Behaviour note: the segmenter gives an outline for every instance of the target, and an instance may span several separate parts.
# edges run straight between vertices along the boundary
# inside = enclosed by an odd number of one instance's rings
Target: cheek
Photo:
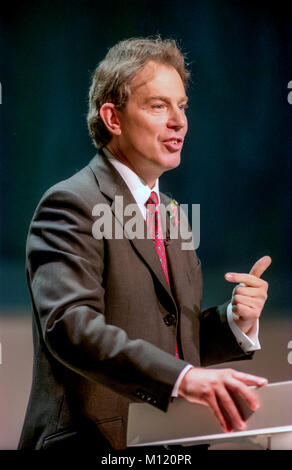
[[[126,123],[124,130],[128,140],[130,140],[135,147],[139,147],[143,146],[144,148],[149,147],[156,148],[161,146],[161,141],[165,132],[165,119],[161,116],[149,117],[146,119],[140,119],[137,114],[134,119],[131,115],[131,117]]]
[[[140,143],[148,146],[157,147],[161,143],[160,141],[162,137],[159,136],[163,136],[163,130],[162,126],[155,124],[157,125],[148,125],[150,124],[142,126],[137,126],[137,129],[135,133],[135,137]]]

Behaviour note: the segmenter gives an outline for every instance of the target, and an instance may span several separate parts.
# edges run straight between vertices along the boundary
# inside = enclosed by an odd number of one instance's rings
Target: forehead
[[[152,95],[168,95],[174,98],[180,98],[185,96],[185,89],[180,75],[174,67],[158,63],[150,60],[141,71],[132,79],[131,86],[131,96],[134,98],[146,98]]]

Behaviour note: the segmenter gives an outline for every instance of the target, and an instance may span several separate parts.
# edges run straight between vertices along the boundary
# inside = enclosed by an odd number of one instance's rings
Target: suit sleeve
[[[243,349],[239,346],[237,341],[228,323],[227,316],[227,309],[229,302],[228,302],[220,306],[212,307],[200,313],[200,353],[202,366],[207,366],[232,361],[252,359],[254,353],[250,352],[244,353]]]
[[[90,380],[98,382],[135,401],[143,400],[163,410],[167,409],[174,383],[186,363],[163,351],[150,343],[140,339],[130,340],[124,330],[106,323],[105,315],[103,274],[105,265],[104,240],[96,240],[91,233],[93,222],[89,205],[71,190],[50,190],[42,199],[31,223],[27,244],[27,275],[35,313],[41,337],[49,353],[62,364]]]

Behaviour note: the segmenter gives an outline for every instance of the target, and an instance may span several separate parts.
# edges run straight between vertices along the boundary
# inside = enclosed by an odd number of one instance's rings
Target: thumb
[[[269,257],[271,256],[265,256],[261,258],[260,258],[252,267],[249,274],[253,275],[259,278],[261,277],[264,272],[270,265],[272,261],[273,260]]]

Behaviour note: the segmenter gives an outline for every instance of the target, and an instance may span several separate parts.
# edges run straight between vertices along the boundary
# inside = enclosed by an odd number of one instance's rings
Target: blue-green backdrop
[[[291,310],[291,128],[292,107],[288,102],[288,83],[292,78],[292,43],[291,14],[284,2],[251,2],[203,0],[135,1],[54,1],[0,3],[0,78],[2,94],[0,109],[0,149],[1,155],[0,218],[0,314],[29,313],[30,305],[24,271],[26,235],[33,212],[43,192],[50,186],[86,165],[95,152],[86,127],[87,97],[91,74],[108,49],[119,40],[134,36],[160,35],[177,39],[190,64],[192,79],[190,90],[189,130],[180,167],[161,177],[161,189],[171,193],[181,203],[199,203],[201,207],[201,242],[198,252],[203,264],[204,279],[204,306],[225,301],[232,291],[223,276],[226,271],[247,271],[260,256],[269,254],[274,262],[264,276],[270,283],[270,295],[266,310],[266,315],[287,315]]]

